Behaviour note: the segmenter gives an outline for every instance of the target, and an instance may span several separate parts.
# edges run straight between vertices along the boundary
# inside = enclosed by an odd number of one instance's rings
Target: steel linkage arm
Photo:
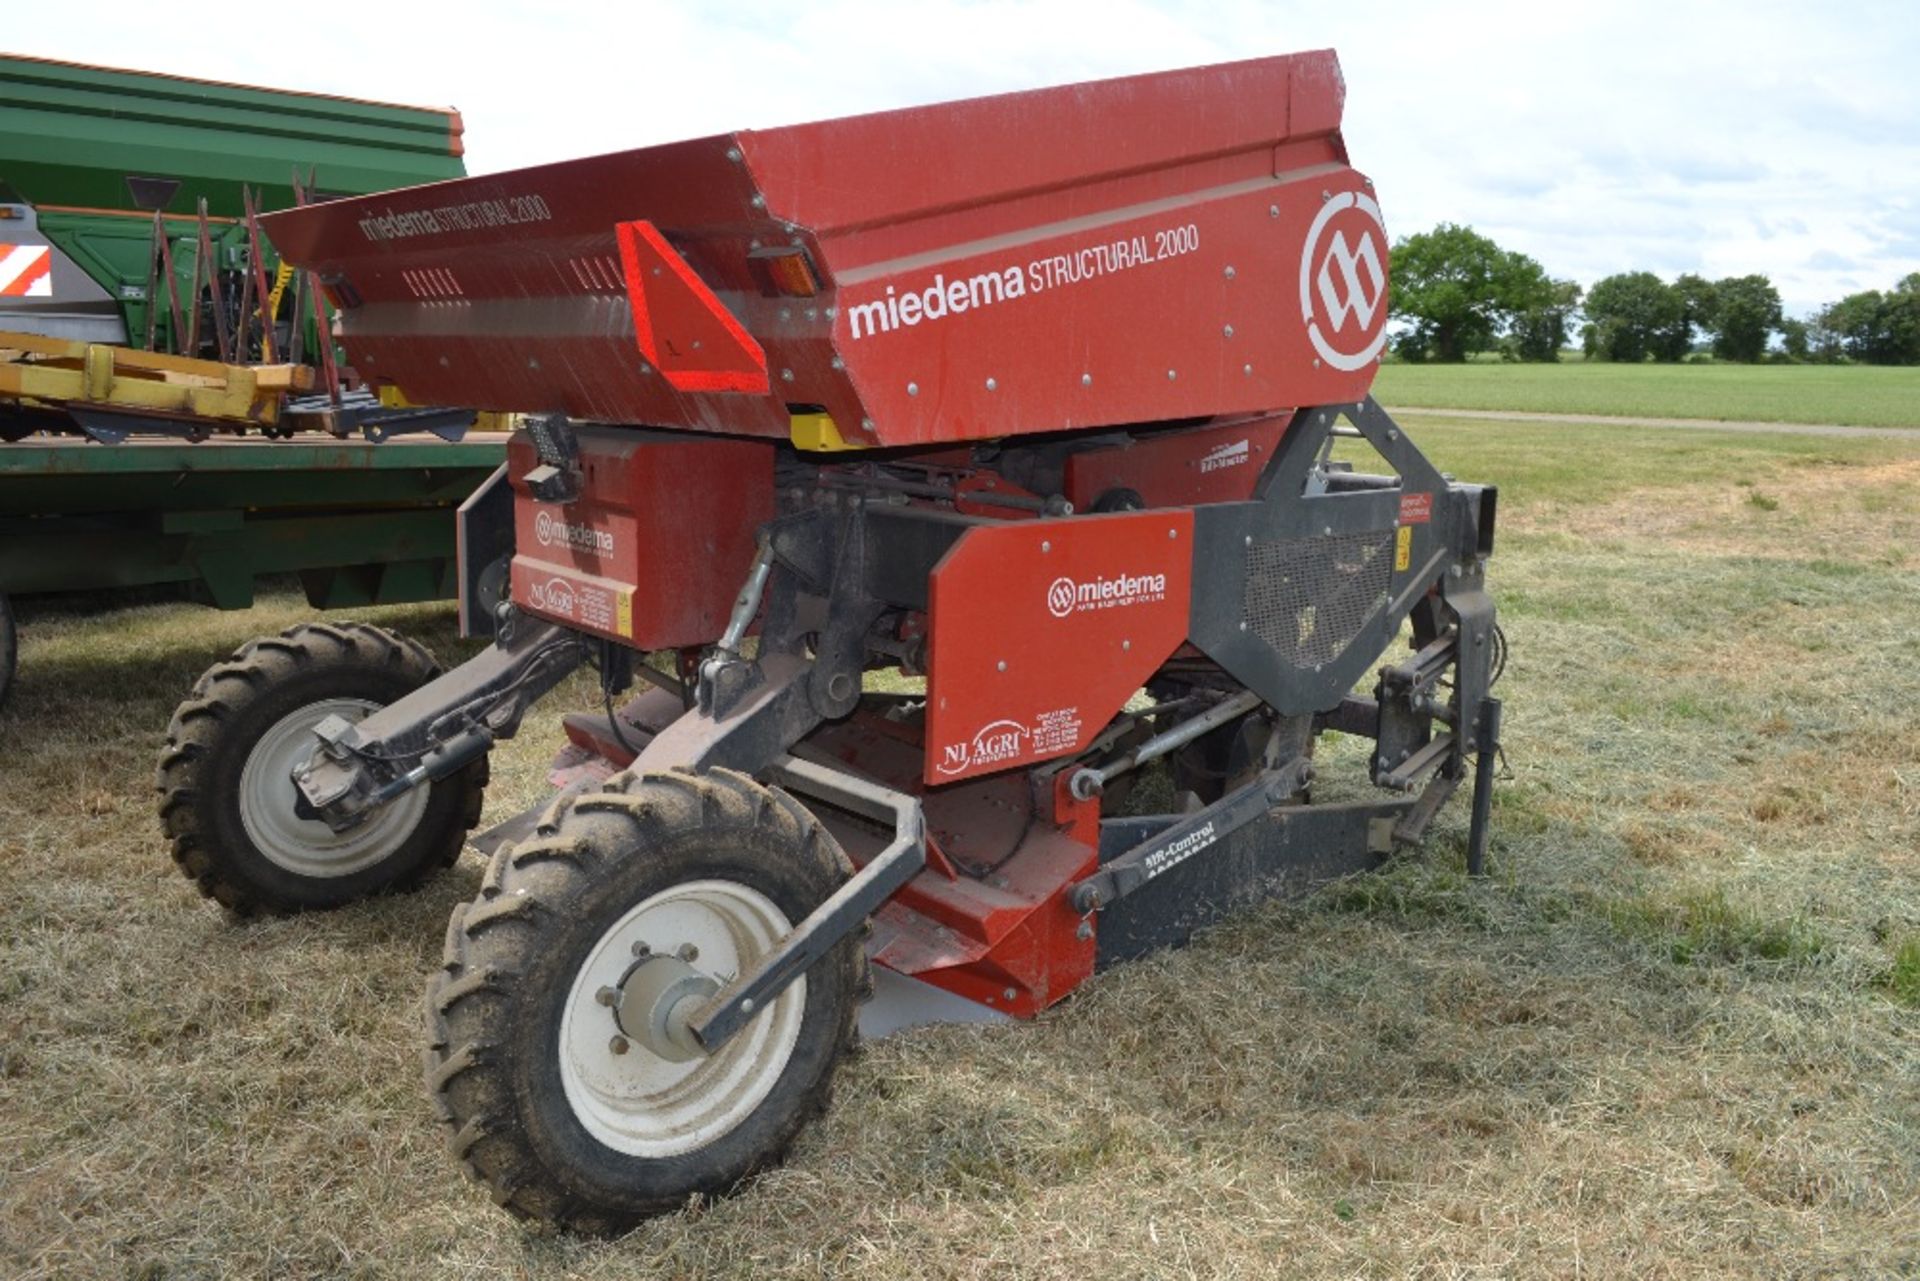
[[[1172,752],[1210,731],[1254,710],[1262,704],[1259,695],[1251,691],[1242,691],[1223,700],[1210,709],[1148,739],[1120,757],[1099,767],[1082,767],[1073,773],[1068,786],[1077,799],[1087,800],[1102,793],[1106,784],[1118,777]]]
[[[515,732],[526,708],[589,658],[593,642],[580,634],[554,624],[521,621],[506,636],[470,660],[356,724],[334,715],[315,726],[315,754],[292,772],[301,804],[335,831],[350,830],[380,806],[421,785],[445,777]]]
[[[722,989],[688,1024],[694,1039],[711,1054],[812,966],[925,867],[926,849],[923,814],[919,800],[822,763],[785,755],[769,767],[772,778],[794,792],[894,826],[894,840],[748,970]]]
[[[1197,855],[1288,802],[1313,776],[1312,764],[1301,755],[1273,770],[1265,771],[1211,805],[1181,817],[1136,846],[1103,864],[1097,872],[1074,885],[1069,898],[1076,912],[1084,914],[1101,910]]]

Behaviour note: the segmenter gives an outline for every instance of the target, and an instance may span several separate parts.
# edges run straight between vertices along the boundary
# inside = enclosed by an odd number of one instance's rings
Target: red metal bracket
[[[929,577],[928,689],[924,778],[930,787],[1081,752],[1187,636],[1191,600],[1193,513],[1189,507],[1077,517],[1070,521],[1021,520],[973,527],[953,546]]]

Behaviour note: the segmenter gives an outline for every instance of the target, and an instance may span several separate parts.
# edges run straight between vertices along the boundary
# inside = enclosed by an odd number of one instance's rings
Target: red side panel
[[[925,780],[934,785],[1082,751],[1188,634],[1193,520],[1190,510],[1172,510],[1076,518],[1070,521],[1024,521],[973,529],[960,539],[931,575]]]
[[[514,494],[516,552],[511,571],[512,599],[529,612],[648,650],[708,643],[723,632],[737,590],[755,557],[755,527],[773,516],[773,446],[766,442],[704,439],[687,435],[588,428],[579,434],[584,481],[581,498],[567,505],[536,502],[520,479],[538,463],[527,434],[517,432],[508,446],[508,471]]]
[[[1178,175],[1196,189],[1156,199],[1148,188],[1093,224],[1067,219],[1001,234],[982,214],[979,236],[943,250],[840,275],[834,344],[858,392],[859,411],[886,444],[918,444],[991,437],[1022,430],[1054,430],[1265,411],[1284,406],[1360,401],[1371,385],[1387,322],[1386,231],[1345,224],[1311,235],[1328,193],[1351,201],[1364,194],[1361,176],[1321,155],[1274,178],[1269,147],[1184,167]],[[1328,278],[1338,322],[1302,323],[1300,284],[1336,253],[1353,267]],[[839,421],[843,412],[830,397],[822,401]],[[1355,225],[1368,215],[1347,211]]]

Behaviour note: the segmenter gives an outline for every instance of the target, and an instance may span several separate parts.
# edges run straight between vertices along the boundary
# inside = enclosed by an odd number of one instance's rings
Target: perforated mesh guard
[[[1250,631],[1296,667],[1312,668],[1334,660],[1351,644],[1370,620],[1386,606],[1391,578],[1395,530],[1388,530],[1257,543],[1248,547],[1242,612]]]

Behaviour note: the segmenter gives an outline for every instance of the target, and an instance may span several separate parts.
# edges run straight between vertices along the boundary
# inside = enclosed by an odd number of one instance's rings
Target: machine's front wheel
[[[257,639],[205,673],[173,717],[158,773],[161,818],[176,862],[202,893],[241,915],[334,908],[381,891],[411,888],[457,859],[467,832],[478,820],[488,767],[484,758],[443,780],[404,794],[346,832],[336,833],[313,814],[302,815],[291,772],[315,751],[314,727],[333,714],[354,722],[404,696],[440,674],[426,649],[389,631],[363,624],[301,624],[276,637]]]
[[[867,966],[858,937],[846,938],[711,1055],[690,1040],[684,1019],[714,992],[764,954],[845,880],[852,870],[838,846],[798,802],[736,773],[622,777],[608,791],[581,796],[545,819],[534,838],[496,853],[478,899],[456,910],[449,925],[443,969],[428,986],[427,1086],[450,1132],[452,1153],[513,1213],[601,1234],[684,1206],[694,1194],[719,1194],[780,1159],[806,1120],[825,1108],[835,1063],[851,1039]]]

